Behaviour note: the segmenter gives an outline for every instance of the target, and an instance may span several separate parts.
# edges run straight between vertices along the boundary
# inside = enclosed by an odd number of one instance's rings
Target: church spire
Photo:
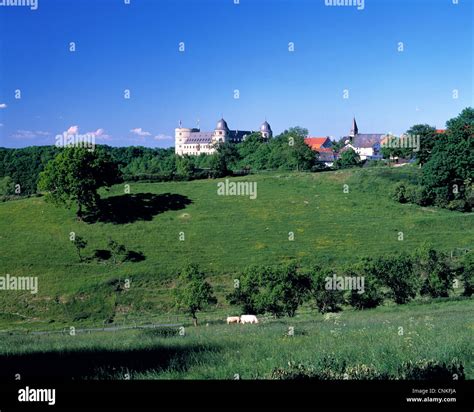
[[[358,133],[358,127],[356,122],[355,115],[353,118],[353,122],[352,126],[349,137],[355,137]]]

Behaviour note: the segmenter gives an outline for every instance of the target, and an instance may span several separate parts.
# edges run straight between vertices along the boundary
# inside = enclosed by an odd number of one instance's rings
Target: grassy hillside
[[[336,264],[353,261],[362,256],[384,255],[401,250],[409,252],[426,242],[441,250],[473,247],[474,231],[472,215],[439,209],[397,204],[388,198],[389,187],[399,180],[417,180],[417,169],[409,167],[395,169],[379,168],[310,174],[296,173],[273,173],[230,179],[257,182],[258,195],[255,201],[243,196],[217,196],[217,183],[224,179],[169,183],[131,183],[131,195],[124,194],[124,185],[115,186],[109,193],[103,193],[102,221],[94,223],[78,222],[73,211],[55,207],[39,198],[0,203],[0,275],[39,276],[39,293],[34,296],[27,292],[0,291],[0,327],[8,328],[20,325],[44,328],[54,321],[60,324],[73,321],[100,323],[138,314],[153,315],[169,311],[169,290],[175,272],[187,262],[196,262],[209,272],[220,298],[232,287],[233,274],[251,264],[274,264],[295,259],[306,265],[313,262]],[[89,241],[84,255],[90,258],[97,250],[106,250],[108,237],[124,244],[138,256],[141,252],[144,258],[115,265],[108,261],[93,259],[81,263],[69,239],[70,232],[74,232]],[[117,279],[132,279],[131,289],[117,293]],[[294,232],[295,240],[289,242],[289,232]],[[404,240],[398,241],[398,232],[403,232]],[[349,194],[343,191],[344,184],[348,184]],[[179,240],[180,232],[184,233],[184,241]]]

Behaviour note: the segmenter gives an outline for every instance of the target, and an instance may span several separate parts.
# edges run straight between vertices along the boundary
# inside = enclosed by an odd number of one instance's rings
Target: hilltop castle
[[[175,153],[180,156],[187,155],[211,154],[215,152],[215,144],[222,142],[241,143],[244,139],[254,131],[230,130],[225,120],[223,118],[218,121],[215,129],[211,132],[201,132],[199,128],[183,128],[180,121],[180,127],[175,129]],[[264,139],[271,139],[273,135],[272,129],[266,120],[261,126],[259,131]]]

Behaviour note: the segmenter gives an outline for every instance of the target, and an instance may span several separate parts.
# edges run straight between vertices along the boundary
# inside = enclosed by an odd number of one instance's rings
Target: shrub
[[[391,193],[391,198],[396,201],[400,203],[407,203],[408,199],[407,198],[407,191],[406,184],[402,182],[400,182],[396,184]]]
[[[362,293],[358,293],[360,291],[352,290],[349,296],[349,304],[357,309],[363,309],[374,308],[378,306],[383,302],[383,298],[382,287],[381,282],[373,276],[364,276],[364,289]]]
[[[463,296],[471,296],[474,291],[474,252],[469,252],[471,253],[466,254],[463,260],[462,271],[461,277],[463,281],[464,285],[464,289]]]
[[[114,292],[119,292],[123,290],[122,283],[120,279],[116,277],[115,277],[105,280],[104,283],[104,284],[106,287],[110,287]]]
[[[466,183],[465,195],[466,201],[468,205],[468,211],[471,211],[474,207],[474,184],[470,182],[472,181],[471,180],[468,180],[464,183]]]
[[[348,380],[385,380],[391,378],[388,374],[377,370],[373,365],[360,364],[348,365],[345,360],[340,361],[329,357],[319,361],[317,365],[298,363],[292,362],[288,362],[288,367],[282,368],[275,368],[270,375],[270,379],[281,380]]]
[[[428,295],[433,298],[440,297],[449,297],[449,292],[453,287],[453,282],[455,274],[448,264],[447,259],[445,255],[430,248],[418,252],[418,261],[416,266],[416,270],[423,283],[421,289],[421,295]]]
[[[88,319],[91,315],[90,313],[86,312],[80,312],[73,316],[73,321],[78,321]]]
[[[123,262],[127,253],[127,250],[125,246],[110,238],[109,239],[108,244],[107,244],[110,250],[111,256],[113,260],[114,265],[115,264],[119,262]]]
[[[420,206],[427,206],[431,204],[431,200],[430,200],[426,191],[423,187],[419,186],[411,185],[406,188],[406,197],[408,202],[419,205]]]
[[[400,203],[411,203],[416,204],[422,206],[426,206],[432,204],[431,198],[424,187],[415,185],[409,184],[402,182],[396,184],[391,193],[391,198],[396,201]]]
[[[256,314],[268,312],[276,316],[280,316],[285,314],[291,317],[295,315],[297,309],[304,301],[309,292],[311,285],[311,280],[309,275],[300,271],[296,265],[293,264],[281,267],[248,267],[241,276],[238,285],[231,294],[227,296],[229,303],[241,306],[243,312]]]
[[[379,258],[375,263],[379,274],[378,276],[389,289],[389,296],[398,304],[403,304],[414,298],[418,292],[420,283],[417,274],[414,270],[411,258],[407,256],[403,255],[385,258]]]
[[[451,364],[441,363],[437,361],[422,359],[422,360],[403,362],[398,371],[399,379],[408,380],[419,380],[440,381],[465,380],[465,374],[463,365],[455,359],[453,360]]]
[[[311,275],[311,291],[310,293],[314,301],[316,307],[320,313],[337,312],[341,310],[341,306],[344,302],[344,292],[337,290],[326,290],[327,278],[333,277],[333,272],[329,270],[324,270],[319,267],[315,267],[313,272]]]
[[[5,177],[0,177],[0,196],[6,196],[4,197],[16,195],[15,194],[15,184],[12,178],[8,176],[3,176]]]
[[[156,327],[158,328],[147,329],[144,331],[144,335],[152,337],[160,337],[165,338],[179,335],[179,330],[178,328],[168,327]]]
[[[359,364],[348,365],[345,360],[340,361],[330,357],[326,357],[319,361],[317,365],[291,362],[288,362],[288,367],[275,368],[270,374],[270,379],[281,380],[379,380],[418,380],[441,381],[465,380],[464,366],[455,358],[451,363],[442,363],[432,360],[420,359],[422,360],[403,362],[400,366],[395,374],[391,374],[378,370],[374,365],[368,364]]]
[[[259,286],[261,283],[261,277],[263,272],[271,269],[265,267],[251,266],[246,268],[234,285],[234,291],[226,296],[227,301],[232,305],[236,305],[240,306],[243,313],[252,314],[261,314],[265,311],[261,304],[261,302],[258,298],[259,292]]]
[[[333,167],[336,169],[342,169],[354,167],[359,166],[361,166],[360,156],[352,149],[347,149],[349,150],[345,150],[341,153],[339,158],[334,162]]]
[[[364,289],[362,293],[357,290],[352,290],[349,295],[349,304],[357,309],[375,308],[383,302],[383,284],[379,278],[378,273],[378,269],[375,262],[369,258],[363,258],[363,259],[344,273],[344,276],[357,276],[362,278],[364,283]]]
[[[448,209],[454,211],[465,212],[469,211],[469,207],[468,203],[464,200],[460,199],[456,199],[451,201],[450,201],[447,206]]]

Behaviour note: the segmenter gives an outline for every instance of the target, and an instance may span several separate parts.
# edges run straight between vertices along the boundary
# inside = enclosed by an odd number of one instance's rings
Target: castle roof
[[[184,144],[211,143],[213,134],[213,132],[191,132],[189,136],[185,141]]]
[[[228,126],[226,122],[222,117],[218,122],[215,130],[225,130],[225,131],[229,130]]]
[[[268,122],[266,121],[261,125],[260,130],[262,132],[272,132],[271,128]]]

